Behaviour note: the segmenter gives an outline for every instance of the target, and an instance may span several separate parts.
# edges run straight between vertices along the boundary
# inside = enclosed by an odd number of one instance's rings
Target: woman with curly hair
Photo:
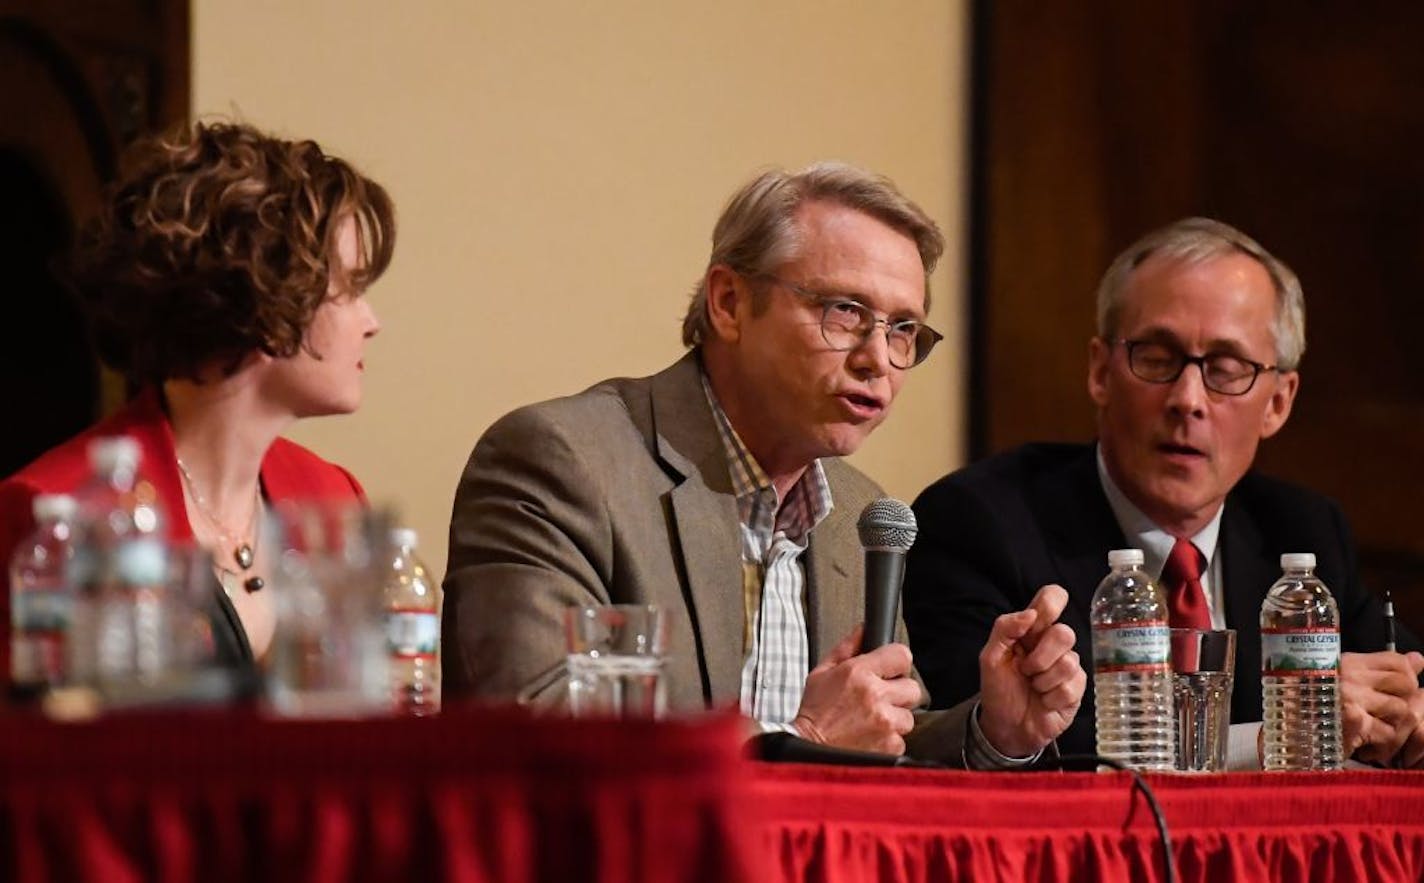
[[[136,144],[103,209],[80,241],[74,276],[102,359],[126,376],[138,395],[120,411],[45,454],[0,484],[0,565],[32,527],[31,502],[36,494],[73,493],[89,476],[86,448],[95,437],[127,435],[139,443],[142,471],[165,507],[170,542],[196,542],[211,552],[222,588],[213,620],[215,649],[221,662],[249,666],[267,652],[276,620],[270,592],[261,592],[271,562],[258,540],[267,507],[286,499],[364,500],[362,489],[352,475],[279,435],[299,418],[352,412],[361,404],[364,345],[381,327],[363,293],[391,261],[395,232],[392,202],[383,188],[310,141],[283,141],[243,124],[199,123]],[[8,624],[8,576],[0,605]]]

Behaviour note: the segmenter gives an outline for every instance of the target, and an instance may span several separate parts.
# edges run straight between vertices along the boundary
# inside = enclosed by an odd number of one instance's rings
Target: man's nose
[[[1181,373],[1176,380],[1171,382],[1167,401],[1168,407],[1174,410],[1189,414],[1199,414],[1203,412],[1208,399],[1208,391],[1205,385],[1204,366],[1201,362],[1185,364]]]
[[[848,360],[853,368],[870,376],[883,376],[890,371],[888,327],[882,322],[876,324],[849,353]]]

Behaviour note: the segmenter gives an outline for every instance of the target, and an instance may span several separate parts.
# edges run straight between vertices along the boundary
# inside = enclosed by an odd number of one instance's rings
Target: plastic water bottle
[[[1144,554],[1136,548],[1110,551],[1107,559],[1111,570],[1094,593],[1091,615],[1098,754],[1139,770],[1169,770],[1175,767],[1176,745],[1168,608],[1164,594],[1142,568]]]
[[[36,530],[16,547],[10,563],[11,619],[11,684],[17,694],[23,696],[37,694],[46,688],[63,685],[67,680],[68,633],[71,617],[71,594],[68,569],[72,555],[71,532],[77,506],[74,498],[64,495],[38,495],[32,501]]]
[[[1268,591],[1261,610],[1264,770],[1336,770],[1344,764],[1338,683],[1340,659],[1339,615],[1337,605],[1326,586],[1314,575],[1315,557],[1312,553],[1289,553],[1281,556],[1282,576]]]
[[[384,589],[386,636],[396,708],[401,713],[422,716],[437,713],[440,706],[439,640],[441,590],[430,578],[426,568],[416,555],[417,533],[409,528],[394,528],[390,533],[392,552]]]
[[[78,506],[72,574],[74,590],[69,660],[74,680],[95,685],[155,681],[168,672],[173,652],[166,605],[167,551],[163,537],[164,519],[156,490],[139,476],[140,447],[129,437],[107,437],[92,441],[88,452],[93,476],[76,494]]]

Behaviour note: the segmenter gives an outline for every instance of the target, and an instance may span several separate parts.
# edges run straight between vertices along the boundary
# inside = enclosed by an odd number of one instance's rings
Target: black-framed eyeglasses
[[[1250,391],[1261,373],[1280,370],[1278,365],[1268,365],[1226,353],[1211,353],[1195,356],[1188,355],[1172,345],[1155,341],[1118,339],[1111,342],[1125,346],[1129,369],[1134,376],[1149,383],[1164,384],[1175,382],[1188,365],[1194,364],[1199,368],[1205,388],[1227,396],[1243,395]]]
[[[851,299],[809,290],[775,276],[767,275],[760,277],[810,301],[823,309],[820,324],[823,339],[833,350],[846,351],[860,347],[878,327],[884,326],[889,363],[900,370],[908,369],[923,362],[943,336],[928,325],[913,319],[880,319],[870,307]]]

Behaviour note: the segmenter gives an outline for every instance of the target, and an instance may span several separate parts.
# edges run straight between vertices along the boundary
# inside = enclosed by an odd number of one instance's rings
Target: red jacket
[[[32,510],[33,497],[47,493],[74,493],[91,474],[86,453],[90,440],[102,436],[129,435],[141,446],[140,474],[154,486],[165,512],[169,542],[191,542],[193,535],[185,507],[171,427],[154,391],[143,393],[114,414],[51,450],[0,483],[0,603],[0,683],[9,682],[10,624],[9,562],[15,548],[35,527]],[[279,438],[270,446],[261,464],[260,477],[264,497],[270,502],[317,499],[365,501],[364,492],[355,478],[344,469],[326,461],[297,444]]]

